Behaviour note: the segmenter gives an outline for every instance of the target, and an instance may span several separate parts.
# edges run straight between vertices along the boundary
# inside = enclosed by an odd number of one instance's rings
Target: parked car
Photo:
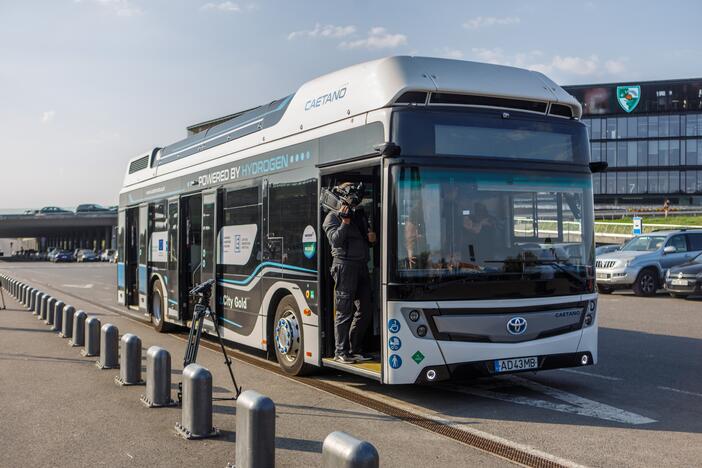
[[[112,262],[112,261],[115,256],[116,250],[112,249],[107,249],[102,252],[100,256],[100,260],[104,262]]]
[[[669,269],[688,262],[702,252],[702,229],[690,230],[682,229],[675,230],[656,231],[651,233],[636,236],[616,251],[603,254],[596,257],[596,280],[599,292],[605,294],[609,294],[618,289],[632,289],[637,296],[653,296],[662,285]]]
[[[67,250],[60,250],[59,252],[55,254],[53,258],[53,262],[70,262],[74,261],[73,253],[71,251]]]
[[[595,255],[598,256],[602,254],[613,252],[619,250],[621,246],[620,244],[614,244],[610,245],[603,245],[595,248]]]
[[[60,251],[61,249],[53,247],[48,250],[47,255],[46,257],[48,261],[53,261],[56,254],[57,255]]]
[[[71,211],[63,209],[58,207],[52,206],[47,206],[49,207],[45,207],[38,211],[37,215],[43,215],[64,214],[71,213]]]
[[[683,298],[689,296],[702,294],[702,253],[688,262],[669,269],[666,274],[665,283],[665,288],[672,297]]]
[[[76,256],[76,262],[95,262],[100,260],[96,252],[91,249],[80,249]]]
[[[109,212],[110,209],[97,204],[82,204],[78,205],[75,211],[77,213],[86,213],[105,212]]]

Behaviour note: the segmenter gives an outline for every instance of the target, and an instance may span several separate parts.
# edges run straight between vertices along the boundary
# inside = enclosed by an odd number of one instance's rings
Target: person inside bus
[[[376,234],[369,229],[368,219],[362,209],[343,204],[339,212],[330,211],[324,220],[323,228],[329,240],[333,259],[331,272],[335,285],[334,295],[335,315],[335,360],[344,363],[351,363],[371,360],[372,358],[363,354],[361,347],[367,330],[372,321],[371,296],[371,282],[368,269],[370,246],[376,242]],[[339,186],[340,190],[348,187],[351,183],[347,181]]]
[[[494,248],[497,237],[497,228],[495,218],[489,214],[488,210],[485,204],[481,202],[476,202],[472,212],[463,218],[463,226],[466,232],[464,248],[467,248],[467,257],[469,257],[471,262],[481,262],[490,257]]]

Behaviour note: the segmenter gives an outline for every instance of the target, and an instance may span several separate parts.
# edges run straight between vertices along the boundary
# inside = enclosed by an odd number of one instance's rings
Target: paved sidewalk
[[[146,409],[138,399],[145,387],[119,387],[112,380],[119,370],[100,370],[94,365],[95,359],[82,357],[78,348],[68,347],[68,341],[49,331],[47,326],[5,293],[8,310],[0,310],[0,411],[3,424],[0,439],[0,466],[223,466],[235,459],[235,411],[233,402],[214,402],[214,425],[223,432],[220,438],[188,442],[175,434],[174,425],[180,418],[180,408]],[[382,414],[275,374],[235,361],[236,377],[245,389],[254,389],[271,397],[277,405],[276,466],[320,466],[322,441],[331,431],[342,430],[373,443],[380,453],[381,465],[387,467],[428,466],[506,466],[509,462]],[[180,380],[182,355],[185,344],[182,337],[158,334],[148,326],[104,309],[64,297],[57,293],[56,297],[118,327],[121,335],[128,332],[140,335],[144,347],[143,360],[149,346],[158,345],[167,348],[172,355],[174,393]],[[198,362],[213,371],[215,395],[224,396],[231,388],[221,354],[201,346]]]

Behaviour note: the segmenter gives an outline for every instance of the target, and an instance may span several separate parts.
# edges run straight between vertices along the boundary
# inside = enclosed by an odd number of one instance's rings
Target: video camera
[[[365,189],[362,182],[356,185],[352,184],[341,184],[330,189],[326,188],[322,188],[320,198],[320,203],[325,210],[336,212],[343,217],[350,217],[362,200],[364,196]],[[349,212],[345,215],[340,212],[344,205],[349,206]]]

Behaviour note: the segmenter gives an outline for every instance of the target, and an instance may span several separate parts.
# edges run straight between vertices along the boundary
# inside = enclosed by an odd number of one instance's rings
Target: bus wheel
[[[155,330],[161,333],[167,332],[169,328],[168,324],[164,318],[165,314],[164,299],[164,295],[160,281],[156,280],[153,285],[150,311],[152,324]]]
[[[274,317],[273,330],[273,342],[278,363],[285,372],[292,375],[303,375],[309,371],[310,367],[304,363],[304,341],[302,325],[302,319],[295,300],[292,295],[286,295],[279,303]]]

